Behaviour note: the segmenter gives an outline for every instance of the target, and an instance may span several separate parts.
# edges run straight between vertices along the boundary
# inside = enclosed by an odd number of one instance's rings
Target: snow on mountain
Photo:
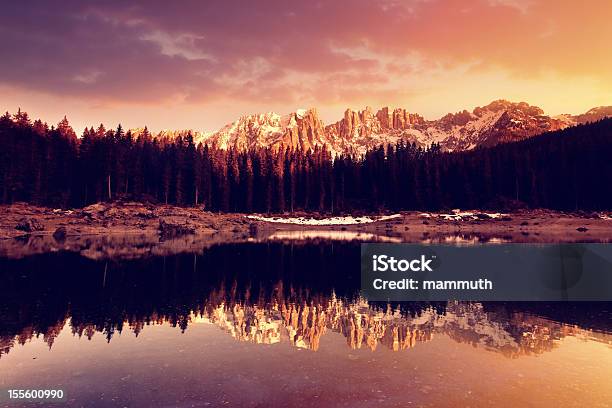
[[[568,115],[548,116],[538,107],[522,102],[516,103],[503,100],[497,100],[485,106],[476,108],[471,112],[466,110],[456,113],[450,113],[437,120],[426,120],[420,115],[398,108],[391,110],[387,106],[375,112],[369,106],[360,111],[346,110],[341,120],[325,126],[319,118],[316,109],[300,109],[283,116],[273,112],[244,116],[215,132],[182,131],[161,131],[156,137],[184,137],[190,132],[196,143],[206,143],[223,148],[236,148],[240,150],[263,147],[277,148],[289,146],[306,150],[323,146],[333,154],[363,154],[369,149],[388,144],[395,144],[401,141],[425,147],[437,142],[445,151],[460,151],[473,149],[479,146],[488,146],[525,139],[539,134],[601,119],[612,115],[612,106],[594,108],[581,115]],[[132,130],[136,135],[143,130]]]
[[[324,127],[323,123],[319,118],[316,109],[298,109],[297,111],[283,116],[273,113],[243,116],[238,120],[229,124],[200,141],[205,142],[224,148],[236,148],[240,150],[263,147],[277,148],[291,146],[295,148],[300,147],[305,150],[313,149],[317,146],[325,146],[334,153],[339,153],[343,151],[344,145],[339,145],[337,140],[330,138]]]
[[[596,107],[591,109],[585,113],[574,117],[575,121],[580,124],[592,122],[600,120],[607,117],[612,117],[612,106],[602,106]]]
[[[472,112],[464,111],[452,114],[450,113],[437,120],[429,121],[423,119],[420,115],[407,113],[403,108],[391,111],[386,107],[374,114],[370,108],[357,112],[347,110],[342,120],[325,128],[332,138],[343,147],[343,151],[362,153],[366,150],[384,144],[402,141],[425,147],[438,142],[444,150],[451,151],[469,150],[479,146],[490,146],[500,143],[521,140],[547,131],[558,130],[576,123],[547,117],[541,109],[523,102],[514,103],[499,99],[486,106],[475,108]]]
[[[201,141],[210,143],[222,148],[236,147],[239,149],[247,149],[259,146],[275,146],[285,133],[285,129],[290,120],[270,111],[269,113],[244,116],[236,121],[225,126],[218,131],[213,133],[206,139]]]

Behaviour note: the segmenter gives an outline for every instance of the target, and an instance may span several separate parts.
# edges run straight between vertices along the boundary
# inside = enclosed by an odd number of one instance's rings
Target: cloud
[[[103,73],[99,71],[91,71],[84,73],[75,75],[73,78],[74,81],[86,84],[92,84],[96,82],[100,77]]]
[[[203,41],[204,37],[194,34],[187,33],[174,36],[170,35],[161,31],[155,31],[142,35],[141,40],[150,41],[159,46],[161,54],[171,57],[177,56],[189,60],[206,60],[216,62],[214,55],[209,54],[199,49],[196,45],[199,39]]]
[[[534,4],[534,0],[489,0],[489,4],[495,6],[502,6],[514,8],[518,10],[522,13],[527,13],[530,7]]]
[[[244,2],[239,1],[207,2],[192,0],[175,5],[159,0],[138,2],[110,1],[97,3],[68,0],[60,6],[46,1],[13,2],[4,6],[0,18],[0,56],[0,85],[97,103],[135,105],[169,103],[211,104],[238,101],[256,106],[263,104],[343,103],[347,105],[375,100],[402,101],[436,87],[434,79],[452,92],[457,72],[505,77],[507,81],[532,81],[545,76],[570,81],[577,78],[596,82],[607,95],[612,89],[612,79],[608,72],[612,59],[609,47],[612,29],[607,17],[612,13],[612,2],[595,0],[582,7],[566,2],[547,0],[451,0],[373,1],[369,0],[300,2],[270,1]]]

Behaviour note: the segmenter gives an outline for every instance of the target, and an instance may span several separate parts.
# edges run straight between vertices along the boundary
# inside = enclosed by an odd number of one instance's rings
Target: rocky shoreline
[[[79,252],[84,256],[95,259],[133,258],[201,251],[212,245],[227,243],[277,241],[343,240],[393,242],[448,243],[466,244],[492,242],[612,242],[612,213],[564,213],[546,210],[524,210],[508,213],[469,212],[456,210],[448,213],[403,212],[391,215],[338,217],[331,218],[305,213],[268,216],[228,213],[212,213],[196,208],[151,205],[134,202],[119,203],[99,203],[80,209],[67,210],[38,207],[22,203],[0,207],[0,257],[17,258],[35,254],[63,251]]]

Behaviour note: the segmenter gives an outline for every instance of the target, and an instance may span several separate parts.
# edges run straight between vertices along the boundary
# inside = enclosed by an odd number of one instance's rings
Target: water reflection
[[[87,258],[97,260],[125,260],[168,256],[180,254],[198,254],[220,245],[237,245],[251,243],[280,243],[290,246],[306,243],[327,246],[330,241],[341,242],[376,242],[397,243],[404,242],[428,244],[449,244],[464,245],[510,243],[563,243],[582,242],[605,243],[611,242],[609,231],[605,230],[584,233],[577,231],[560,231],[552,228],[534,232],[511,230],[496,228],[484,231],[472,231],[463,229],[457,226],[455,231],[447,228],[433,229],[424,229],[416,225],[401,231],[381,227],[372,231],[361,230],[359,226],[350,230],[346,228],[288,229],[284,230],[270,229],[260,231],[255,228],[251,234],[234,233],[225,231],[206,234],[187,235],[170,239],[161,239],[157,231],[129,234],[73,235],[57,240],[51,235],[27,235],[14,239],[0,240],[0,258],[16,259],[53,252],[73,252]]]
[[[350,241],[371,242],[379,242],[400,243],[402,242],[401,238],[392,236],[378,235],[372,233],[356,231],[318,230],[297,230],[295,231],[276,231],[266,238],[267,241],[295,241],[318,240]]]
[[[462,302],[389,304],[370,303],[359,297],[359,245],[351,243],[336,243],[325,245],[287,245],[269,243],[265,244],[239,244],[214,246],[199,255],[179,255],[118,262],[96,262],[73,253],[56,253],[15,260],[0,259],[0,358],[18,344],[23,344],[40,335],[51,348],[62,329],[90,339],[100,334],[110,342],[115,334],[128,330],[137,336],[146,326],[167,323],[185,332],[191,325],[201,323],[214,324],[236,340],[260,344],[288,343],[298,348],[320,350],[322,338],[329,333],[340,333],[350,349],[387,349],[397,351],[407,350],[440,335],[512,358],[545,353],[554,349],[559,340],[567,336],[612,345],[612,311],[609,303],[469,303]]]
[[[425,342],[440,334],[446,335],[456,341],[498,352],[510,357],[533,354],[540,354],[553,349],[557,341],[567,336],[572,336],[605,343],[612,346],[612,335],[557,322],[533,315],[517,312],[507,315],[489,311],[480,303],[449,302],[444,308],[425,307],[413,314],[389,306],[384,310],[374,307],[364,300],[347,302],[332,296],[322,304],[271,303],[260,305],[233,303],[209,307],[200,315],[196,315],[192,321],[213,323],[220,327],[237,340],[265,344],[287,341],[296,347],[317,350],[322,336],[329,330],[343,334],[350,349],[370,348],[373,352],[379,346],[395,351],[413,348],[420,342]]]

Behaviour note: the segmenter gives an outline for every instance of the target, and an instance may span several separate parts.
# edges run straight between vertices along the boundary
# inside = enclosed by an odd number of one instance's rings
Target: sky
[[[111,128],[120,123],[126,128],[215,130],[243,115],[273,111],[284,115],[299,108],[316,107],[325,124],[340,120],[345,109],[401,107],[432,120],[449,113],[484,105],[496,99],[523,101],[542,107],[548,114],[581,113],[593,107],[612,104],[612,1],[508,0],[432,0],[228,1],[112,1],[90,2],[67,0],[60,2],[36,1],[4,3],[0,13],[0,110],[14,112],[20,107],[34,117],[55,125],[65,114],[78,133],[85,127],[102,123]]]

